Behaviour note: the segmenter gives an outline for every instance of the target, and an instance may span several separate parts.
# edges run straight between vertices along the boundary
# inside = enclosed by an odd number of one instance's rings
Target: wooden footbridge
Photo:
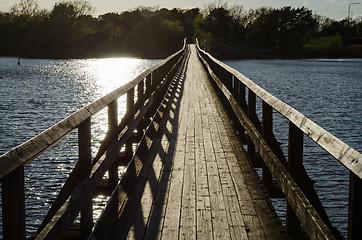
[[[181,50],[143,73],[132,81],[71,115],[42,133],[0,157],[0,175],[2,190],[2,222],[4,239],[26,239],[25,215],[24,166],[31,162],[74,130],[78,129],[79,159],[37,231],[32,237],[36,239],[202,239],[333,239],[340,238],[339,232],[331,224],[303,166],[303,137],[309,137],[350,171],[350,180],[348,239],[362,239],[362,155],[292,108],[264,90],[235,70],[225,65],[194,45],[187,45],[186,41]],[[95,157],[91,153],[91,117],[104,108],[108,108],[108,132]],[[289,131],[288,156],[284,156],[274,136],[272,124],[273,113],[277,112],[289,120]],[[93,219],[92,198],[99,193],[110,195],[109,200],[99,219]],[[286,226],[282,224],[274,210],[270,198],[286,197]],[[123,119],[117,120],[117,98],[127,94],[127,111]],[[262,119],[258,119],[256,112],[256,98],[260,98],[262,103]],[[263,168],[261,178],[254,169],[259,167]],[[126,169],[124,174],[119,174],[119,167]],[[79,223],[73,222],[80,215]]]

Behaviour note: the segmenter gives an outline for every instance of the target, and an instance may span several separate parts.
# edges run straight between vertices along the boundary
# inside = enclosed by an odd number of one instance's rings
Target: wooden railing
[[[350,172],[348,239],[362,239],[362,155],[293,108],[275,97],[235,70],[211,56],[200,48],[197,41],[198,54],[218,91],[220,96],[226,104],[229,114],[235,120],[241,139],[247,140],[247,150],[252,159],[256,159],[256,149],[262,160],[262,179],[268,190],[273,188],[273,176],[282,191],[287,201],[286,220],[288,234],[297,235],[302,224],[304,230],[311,239],[330,239],[339,238],[339,231],[333,228],[306,172],[303,165],[303,140],[304,134],[310,138],[329,154],[346,167]],[[274,137],[272,125],[273,109],[278,112],[289,121],[289,132],[288,155],[287,161]],[[262,100],[262,121],[258,119],[256,112],[256,96]],[[248,98],[246,101],[246,89]]]
[[[66,181],[56,199],[35,235],[35,239],[61,239],[80,212],[80,231],[83,238],[89,235],[93,226],[92,197],[105,173],[109,171],[108,185],[114,187],[118,181],[118,167],[120,163],[119,154],[121,147],[125,146],[124,158],[130,161],[132,154],[132,141],[136,134],[140,135],[151,120],[151,117],[157,109],[166,93],[167,87],[186,53],[187,46],[185,41],[182,49],[155,66],[147,70],[130,82],[74,113],[38,135],[8,152],[0,156],[0,178],[2,189],[2,222],[4,239],[26,239],[25,212],[24,174],[24,167],[56,144],[73,131],[78,129],[79,160]],[[100,147],[96,156],[92,159],[91,150],[91,121],[93,116],[103,108],[108,108],[108,131]],[[125,115],[119,124],[118,118],[117,99],[126,94],[127,96],[127,107]],[[135,94],[137,94],[137,100],[135,103]]]

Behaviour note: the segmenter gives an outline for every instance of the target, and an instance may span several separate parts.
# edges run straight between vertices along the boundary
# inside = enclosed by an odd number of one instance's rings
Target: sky
[[[285,6],[291,6],[295,8],[304,6],[311,10],[319,15],[326,16],[338,20],[342,19],[347,17],[349,4],[361,2],[361,4],[351,5],[351,15],[355,18],[362,18],[362,0],[353,0],[349,1],[345,0],[227,0],[223,0],[222,2],[226,2],[229,6],[236,5],[242,5],[245,10],[256,9],[262,7],[268,7],[279,8]],[[183,9],[198,7],[202,9],[207,4],[218,2],[218,0],[87,0],[95,9],[93,16],[97,16],[105,13],[114,12],[121,12],[137,8],[139,6],[156,7],[172,9],[173,8],[185,8]],[[0,11],[6,12],[16,3],[21,1],[19,0],[0,0]],[[63,0],[37,0],[39,5],[43,9],[51,10],[56,2],[59,2]]]

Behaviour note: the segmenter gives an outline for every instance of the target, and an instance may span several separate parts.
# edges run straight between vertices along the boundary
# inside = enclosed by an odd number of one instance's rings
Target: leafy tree
[[[222,38],[227,40],[231,40],[232,35],[232,17],[228,8],[227,4],[226,3],[221,5],[211,4],[206,7],[205,14],[205,20],[203,21],[203,25],[202,27],[208,32],[210,32],[213,38]]]
[[[148,18],[138,22],[138,23],[128,34],[124,42],[123,49],[129,52],[133,52],[135,54],[139,56],[145,55],[146,56],[156,56],[158,57],[165,56],[179,49],[183,38],[182,34],[183,30],[179,23],[167,19],[163,19],[157,15],[153,15]],[[147,38],[147,41],[144,40]]]
[[[308,38],[312,36],[317,25],[316,21],[312,15],[312,11],[303,7],[299,8],[284,7],[280,9],[267,9],[263,8],[253,12],[249,26],[249,41],[259,46],[274,49],[284,49],[300,47]]]
[[[184,30],[184,37],[186,37],[187,38],[189,42],[193,42],[193,38],[195,33],[194,25],[194,21],[195,19],[198,15],[200,11],[200,9],[198,8],[192,8],[194,9],[190,9],[182,11],[182,16],[181,24]]]
[[[53,9],[50,14],[50,18],[54,18],[71,19],[71,18],[75,19],[82,16],[91,15],[93,11],[93,9],[89,3],[85,1],[62,1],[64,2],[55,3]]]
[[[123,43],[124,32],[125,27],[122,23],[122,18],[120,14],[116,13],[107,13],[99,16],[95,24],[96,28],[92,41],[92,47],[97,50],[101,52],[108,53],[114,51],[116,49],[120,50]]]
[[[338,21],[330,20],[325,22],[321,25],[320,34],[321,36],[326,37],[331,37],[336,35],[347,36],[348,30],[347,24],[347,20],[345,18],[344,20]]]
[[[38,2],[35,0],[20,0],[20,2],[13,5],[10,10],[12,14],[17,15],[22,15],[33,16],[37,15],[40,11]]]
[[[195,27],[194,34],[194,38],[197,38],[201,44],[205,42],[207,43],[211,43],[213,40],[213,38],[211,32],[207,31],[204,26],[206,25],[206,20],[203,15],[202,13],[199,13],[195,19],[194,21]],[[207,50],[210,50],[209,44]]]

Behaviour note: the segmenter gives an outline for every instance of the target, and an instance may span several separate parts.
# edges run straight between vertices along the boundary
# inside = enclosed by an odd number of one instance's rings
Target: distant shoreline
[[[223,60],[233,60],[256,59],[321,59],[362,58],[362,44],[357,44],[355,45],[348,45],[320,50],[304,49],[299,49],[284,51],[279,51],[273,50],[244,48],[240,47],[236,48],[223,48],[217,47],[212,49],[210,53],[212,55],[218,59]],[[30,55],[2,54],[0,56],[3,57],[11,57],[33,59],[53,59],[57,60],[74,59],[104,58],[128,58],[151,59],[164,59],[173,53],[147,54],[134,54],[118,52],[94,53],[78,53],[69,53],[67,54],[53,54],[48,56],[42,55]]]

